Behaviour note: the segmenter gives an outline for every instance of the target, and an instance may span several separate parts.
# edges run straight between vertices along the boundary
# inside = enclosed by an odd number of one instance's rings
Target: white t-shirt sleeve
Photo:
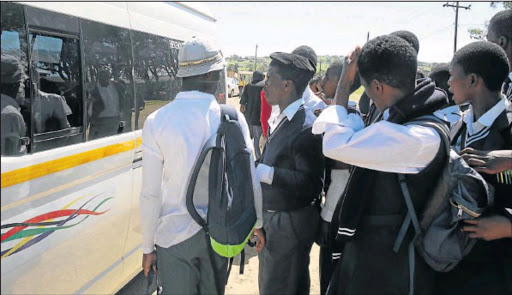
[[[247,149],[250,151],[251,171],[252,181],[253,185],[254,201],[255,211],[256,209],[257,220],[255,228],[263,228],[263,221],[262,212],[263,208],[262,193],[261,185],[258,177],[257,176],[255,167],[254,150],[253,144],[250,135],[248,125],[243,114],[237,110],[239,124],[241,126]]]
[[[313,133],[318,134],[324,133],[323,142],[323,152],[325,156],[352,165],[379,171],[397,173],[416,174],[423,170],[434,158],[438,151],[441,142],[439,134],[432,128],[416,125],[400,125],[385,121],[376,122],[363,130],[363,120],[356,114],[348,114],[345,108],[341,106],[336,106],[325,109],[313,125]]]
[[[150,116],[144,125],[142,133],[142,153],[143,157],[142,164],[142,185],[140,197],[140,213],[142,232],[142,248],[144,255],[153,252],[154,248],[155,234],[157,229],[162,201],[162,189],[163,157],[159,148],[155,140],[155,135],[153,131],[152,117]]]

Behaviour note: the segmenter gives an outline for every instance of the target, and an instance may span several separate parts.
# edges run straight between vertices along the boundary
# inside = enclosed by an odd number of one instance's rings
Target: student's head
[[[330,99],[334,97],[343,67],[343,62],[339,61],[335,61],[329,65],[322,83],[323,91],[325,97]],[[361,85],[359,75],[356,75],[355,80],[350,90],[351,92],[357,90]]]
[[[430,78],[434,81],[437,87],[443,89],[447,94],[450,101],[450,105],[453,105],[454,103],[452,99],[452,93],[448,91],[449,86],[448,85],[448,81],[450,77],[449,68],[449,64],[447,63],[442,63],[433,67],[430,72],[428,76]]]
[[[252,80],[255,82],[258,82],[264,80],[265,77],[264,76],[263,72],[259,71],[254,71],[252,76]]]
[[[505,50],[506,53],[509,60],[509,64],[512,63],[512,9],[508,9],[500,12],[494,15],[489,24],[487,35],[487,39],[488,41],[498,45]]]
[[[0,81],[1,85],[0,89],[1,93],[8,96],[12,98],[16,98],[17,94],[21,91],[25,81],[28,78],[26,74],[20,61],[15,57],[10,55],[2,54],[1,57],[1,65],[0,72],[1,70]]]
[[[322,79],[320,75],[314,75],[314,77],[308,82],[309,86],[314,93],[321,91],[322,87]]]
[[[310,47],[306,45],[303,45],[296,48],[292,51],[292,54],[296,54],[304,57],[311,61],[312,64],[316,72],[317,60],[317,56],[315,51]]]
[[[290,101],[300,98],[305,89],[308,85],[309,80],[313,77],[315,71],[311,63],[308,59],[296,54],[295,54],[277,52],[270,55],[271,61],[267,75],[264,88],[267,102],[271,105],[276,105],[283,101]]]
[[[179,69],[176,77],[183,77],[183,85],[182,89],[185,91],[191,91],[195,90],[211,94],[215,93],[218,87],[221,73],[225,66],[225,62],[221,52],[217,48],[214,44],[207,40],[194,37],[193,38],[185,42],[179,51],[178,55]]]
[[[411,45],[401,38],[395,36],[386,35],[375,38],[367,42],[362,48],[358,62],[358,68],[361,80],[361,84],[365,87],[365,91],[375,104],[378,109],[382,111],[393,105],[400,99],[413,92],[415,87],[415,82],[417,67],[417,52]]]
[[[482,41],[478,41],[469,44],[461,48],[455,53],[450,65],[450,78],[448,81],[449,91],[453,93],[453,99],[458,105],[470,102],[474,99],[480,97],[482,93],[489,92],[499,92],[503,83],[507,76],[509,71],[508,59],[503,49],[494,43]]]
[[[409,31],[403,30],[399,30],[401,31],[396,31],[390,34],[390,35],[399,37],[403,39],[409,43],[415,49],[418,54],[419,52],[419,47],[420,49],[419,41],[416,35],[413,33]]]
[[[108,86],[109,83],[112,76],[112,72],[110,66],[106,65],[100,65],[97,75],[98,82],[101,86],[105,87]]]
[[[425,74],[423,73],[424,72],[418,69],[416,75],[416,79],[419,80],[417,79],[421,79],[425,78]]]

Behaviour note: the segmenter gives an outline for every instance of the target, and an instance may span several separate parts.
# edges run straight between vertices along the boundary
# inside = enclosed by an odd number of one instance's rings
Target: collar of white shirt
[[[206,99],[215,100],[215,97],[211,94],[198,91],[182,91],[177,94],[175,100],[188,99]]]
[[[489,110],[485,113],[474,123],[474,116],[471,105],[463,114],[463,119],[466,124],[468,134],[471,135],[478,132],[484,128],[489,127],[493,124],[496,119],[505,109],[507,104],[510,104],[503,94],[502,99],[497,103]]]
[[[290,122],[299,109],[304,103],[304,100],[305,99],[301,98],[295,101],[286,108],[285,109],[279,116],[278,122],[280,122],[285,115]]]

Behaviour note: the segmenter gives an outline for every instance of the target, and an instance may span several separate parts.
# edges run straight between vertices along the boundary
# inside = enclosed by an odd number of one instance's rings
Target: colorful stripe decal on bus
[[[34,165],[6,172],[1,174],[1,188],[5,188],[11,186],[54,173],[75,167],[84,164],[105,158],[106,157],[114,155],[131,150],[141,145],[141,140],[139,136],[134,142],[132,140],[120,143],[99,148],[89,151],[49,161]]]
[[[22,251],[38,243],[56,231],[70,228],[80,224],[91,216],[95,216],[102,215],[110,210],[97,211],[101,206],[114,197],[108,197],[103,199],[91,210],[84,207],[102,194],[92,197],[77,209],[69,209],[73,204],[90,195],[83,196],[74,200],[59,210],[45,213],[32,218],[20,223],[14,223],[1,225],[1,229],[11,229],[2,234],[0,239],[2,244],[19,239],[23,239],[11,248],[0,251],[1,259]],[[84,218],[69,225],[64,225],[68,222],[80,216]],[[56,222],[51,220],[62,218]],[[26,229],[29,227],[36,227],[38,228]]]

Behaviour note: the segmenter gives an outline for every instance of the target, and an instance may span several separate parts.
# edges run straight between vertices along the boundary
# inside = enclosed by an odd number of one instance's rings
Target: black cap
[[[285,65],[294,67],[294,68],[310,72],[315,73],[316,71],[314,66],[310,60],[302,56],[295,54],[280,52],[275,52],[270,55],[271,59],[279,62]]]

